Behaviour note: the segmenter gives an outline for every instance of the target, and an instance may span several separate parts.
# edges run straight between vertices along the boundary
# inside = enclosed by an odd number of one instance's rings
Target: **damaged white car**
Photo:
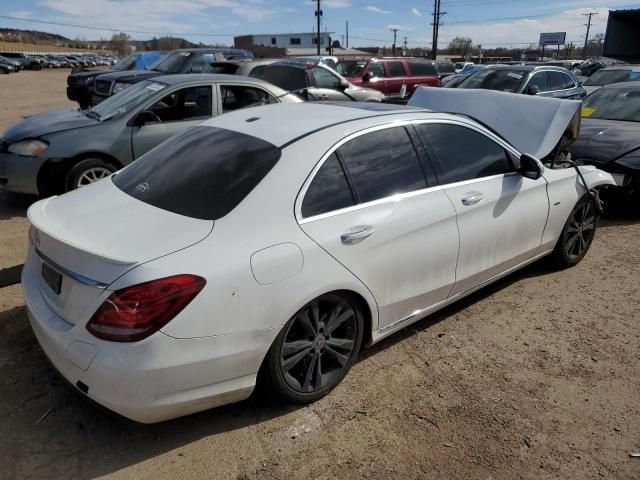
[[[610,175],[591,167],[569,168],[561,155],[577,129],[579,102],[511,95],[497,92],[419,89],[410,101],[419,108],[372,104],[285,104],[246,109],[215,118],[173,137],[114,175],[77,191],[37,202],[29,209],[30,243],[22,281],[30,321],[42,349],[62,375],[88,397],[125,416],[141,422],[157,422],[249,397],[258,380],[267,383],[288,402],[311,402],[324,396],[344,378],[361,349],[543,256],[552,255],[561,267],[573,266],[584,257],[595,235],[598,204],[590,190],[615,183]]]

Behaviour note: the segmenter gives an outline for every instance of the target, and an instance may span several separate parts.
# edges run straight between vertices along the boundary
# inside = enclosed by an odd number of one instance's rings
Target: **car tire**
[[[107,177],[117,170],[116,166],[102,159],[96,158],[91,158],[78,161],[69,171],[66,177],[65,186],[65,191],[70,191],[89,184],[101,179]]]
[[[280,398],[293,403],[305,404],[313,402],[323,397],[341,382],[357,358],[363,338],[364,319],[362,313],[356,304],[346,295],[331,293],[319,296],[300,309],[285,325],[271,347],[263,366],[267,387]]]
[[[597,226],[598,215],[598,211],[594,202],[590,195],[586,194],[580,199],[571,212],[567,220],[553,252],[553,260],[559,268],[569,268],[579,263],[584,257],[589,249],[594,238]]]

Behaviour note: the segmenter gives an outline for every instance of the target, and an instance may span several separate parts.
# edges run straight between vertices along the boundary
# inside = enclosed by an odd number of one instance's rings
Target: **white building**
[[[260,34],[246,35],[234,37],[234,47],[249,50],[253,47],[259,46],[281,48],[316,48],[317,42],[317,33],[281,33],[277,34]],[[320,32],[320,45],[323,50],[329,45],[332,32]]]

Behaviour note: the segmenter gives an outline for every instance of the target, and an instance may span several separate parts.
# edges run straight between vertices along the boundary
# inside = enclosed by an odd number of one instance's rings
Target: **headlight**
[[[116,82],[114,87],[113,90],[112,94],[115,94],[122,90],[123,90],[131,86],[131,84],[126,83]]]
[[[40,140],[26,140],[18,142],[8,145],[8,151],[12,153],[24,156],[35,156],[40,154],[46,150],[49,144]]]

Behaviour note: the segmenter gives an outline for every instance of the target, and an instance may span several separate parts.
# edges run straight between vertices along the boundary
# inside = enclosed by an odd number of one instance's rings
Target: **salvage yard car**
[[[485,89],[539,96],[569,99],[581,99],[586,96],[586,92],[573,73],[561,67],[538,65],[491,65],[484,69],[473,73],[459,84],[456,88],[465,89]]]
[[[582,108],[582,125],[579,138],[571,148],[572,157],[578,162],[595,166],[612,174],[618,186],[624,189],[626,194],[634,198],[636,204],[640,208],[640,80],[635,82],[615,83],[601,88],[587,97]],[[607,70],[600,70],[596,75]]]
[[[238,58],[249,59],[253,57],[247,50],[220,48],[197,48],[191,49],[175,50],[159,59],[147,70],[134,70],[104,73],[98,77],[94,83],[92,99],[92,104],[96,104],[126,88],[136,83],[162,75],[192,73],[213,73],[210,68],[211,64],[220,57],[229,58]]]
[[[62,109],[30,117],[8,129],[0,140],[0,188],[15,192],[44,195],[59,193],[81,187],[106,176],[130,163],[167,138],[210,117],[248,106],[264,103],[301,102],[299,98],[261,80],[239,76],[203,75],[181,75],[157,77],[140,83],[89,110]]]
[[[306,101],[344,101],[381,102],[385,96],[380,92],[372,89],[355,86],[348,81],[337,72],[327,65],[315,62],[292,60],[282,60],[265,66],[262,72],[263,79],[288,91],[295,92]]]
[[[357,358],[359,350],[539,258],[552,254],[561,267],[576,265],[587,252],[595,233],[597,213],[593,198],[572,168],[547,168],[534,156],[546,158],[560,141],[581,103],[486,92],[428,89],[462,95],[466,103],[479,105],[481,118],[380,104],[354,103],[329,104],[309,103],[272,105],[234,112],[178,134],[118,173],[82,189],[33,204],[27,213],[31,226],[27,261],[22,271],[22,283],[29,319],[40,345],[57,370],[84,395],[120,414],[140,422],[162,421],[249,397],[257,381],[264,382],[288,402],[308,403],[323,397],[341,381]],[[580,167],[589,189],[613,183],[611,176],[592,167]],[[497,132],[484,126],[486,105],[502,105],[504,114]],[[423,101],[418,90],[415,104],[436,110],[433,98]],[[535,127],[522,133],[522,110]],[[459,97],[447,95],[441,98],[451,111]]]
[[[96,69],[87,71],[73,72],[67,78],[67,99],[78,102],[81,109],[89,108],[92,104],[92,99],[94,82],[97,77],[106,73],[104,69]],[[158,59],[162,57],[163,52],[157,51],[152,51],[133,54],[122,59],[114,65],[110,71],[115,72],[134,70],[145,70],[151,67]]]
[[[640,65],[631,65],[623,64],[607,67],[596,72],[583,83],[583,86],[589,95],[603,86],[615,83],[640,80]]]

